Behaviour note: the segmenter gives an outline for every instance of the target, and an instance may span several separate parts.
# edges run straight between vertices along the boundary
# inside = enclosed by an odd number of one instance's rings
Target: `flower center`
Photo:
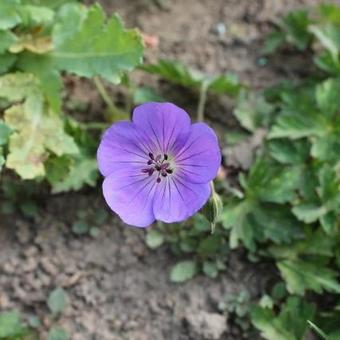
[[[149,156],[149,160],[147,162],[148,167],[141,170],[144,173],[149,175],[147,176],[151,176],[156,170],[157,173],[157,177],[156,182],[160,184],[162,176],[164,178],[173,173],[170,162],[168,162],[168,158],[169,158],[167,154],[160,154],[155,157],[151,152],[147,155]]]

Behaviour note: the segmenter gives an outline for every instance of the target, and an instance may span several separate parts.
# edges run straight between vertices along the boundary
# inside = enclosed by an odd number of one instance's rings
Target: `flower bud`
[[[215,228],[216,223],[221,212],[223,207],[223,204],[221,199],[214,189],[214,185],[211,181],[211,186],[212,190],[211,191],[211,195],[208,201],[205,205],[202,210],[202,213],[207,219],[210,223],[211,227],[211,233],[213,233]]]

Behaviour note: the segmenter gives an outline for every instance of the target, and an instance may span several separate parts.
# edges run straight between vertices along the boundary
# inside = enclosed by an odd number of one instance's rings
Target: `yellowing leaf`
[[[27,97],[32,91],[32,90],[38,86],[38,82],[32,74],[26,73],[21,73],[13,73],[0,77],[0,97],[5,98],[10,101],[20,101]]]
[[[9,51],[12,53],[16,54],[21,52],[25,50],[38,54],[43,54],[49,52],[53,49],[53,46],[51,37],[45,36],[35,36],[31,34],[26,34],[22,36],[15,42],[15,43],[10,46]]]
[[[63,122],[61,117],[48,108],[41,90],[41,85],[34,75],[26,73],[15,73],[0,77],[0,96],[5,98],[10,101],[14,102],[22,101],[23,103],[14,105],[5,111],[5,123],[15,132],[10,136],[9,147],[9,153],[7,157],[6,166],[16,171],[23,179],[31,179],[45,175],[44,161],[48,158],[49,152],[52,152],[58,156],[65,154],[74,154],[78,153],[78,148],[73,139],[64,132]]]

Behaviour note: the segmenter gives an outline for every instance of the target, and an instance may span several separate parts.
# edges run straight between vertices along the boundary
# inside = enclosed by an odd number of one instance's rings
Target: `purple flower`
[[[97,156],[99,170],[105,178],[103,185],[103,193],[106,201],[110,208],[118,214],[125,223],[139,227],[146,227],[158,220],[170,223],[182,221],[193,215],[205,204],[211,193],[209,182],[216,176],[221,160],[221,155],[217,138],[213,130],[203,123],[192,124],[188,115],[185,111],[171,103],[146,103],[135,108],[132,121],[124,121],[113,124],[104,134],[98,149]]]

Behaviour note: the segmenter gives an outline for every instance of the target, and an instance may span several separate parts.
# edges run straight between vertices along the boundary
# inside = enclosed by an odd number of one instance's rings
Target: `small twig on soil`
[[[204,121],[204,114],[205,106],[207,98],[207,92],[209,84],[208,82],[203,82],[200,89],[200,94],[198,106],[197,111],[197,121]]]
[[[98,92],[107,106],[110,112],[112,113],[113,117],[113,118],[121,116],[120,115],[120,113],[119,109],[115,106],[108,93],[100,78],[97,76],[96,75],[93,79],[93,81],[95,85]]]

